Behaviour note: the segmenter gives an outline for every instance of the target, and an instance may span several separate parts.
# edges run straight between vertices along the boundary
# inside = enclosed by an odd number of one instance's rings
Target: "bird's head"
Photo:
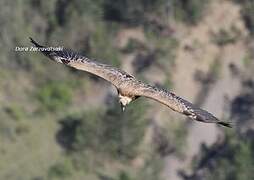
[[[121,105],[122,111],[124,111],[126,106],[132,101],[132,98],[127,96],[122,96],[124,95],[119,94],[119,101]]]

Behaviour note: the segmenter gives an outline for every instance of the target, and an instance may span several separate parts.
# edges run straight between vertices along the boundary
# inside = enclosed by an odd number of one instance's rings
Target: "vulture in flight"
[[[124,71],[109,65],[103,64],[74,52],[70,50],[63,49],[62,51],[49,51],[46,47],[39,44],[30,38],[31,42],[38,48],[44,49],[39,51],[52,60],[72,67],[81,70],[86,71],[90,73],[98,76],[108,81],[113,84],[116,88],[118,93],[120,103],[123,111],[131,101],[136,99],[141,96],[153,99],[167,106],[173,110],[177,112],[185,115],[194,120],[206,123],[216,123],[227,127],[231,127],[231,124],[228,122],[222,121],[217,118],[210,113],[205,110],[199,108],[194,105],[186,100],[176,95],[172,92],[144,83],[138,80],[134,77]]]

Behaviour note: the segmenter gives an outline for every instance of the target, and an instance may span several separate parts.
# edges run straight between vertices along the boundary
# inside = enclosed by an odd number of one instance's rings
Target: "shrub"
[[[212,35],[214,36],[213,37],[212,41],[219,46],[222,46],[233,43],[236,41],[237,35],[232,32],[230,32],[224,29],[219,29],[221,30],[217,33]]]
[[[103,138],[103,142],[107,142],[105,145],[106,151],[110,152],[114,156],[122,158],[134,158],[138,151],[138,146],[142,139],[144,135],[145,127],[146,122],[144,116],[146,108],[146,105],[138,101],[129,105],[124,113],[121,112],[120,106],[118,102],[113,104],[106,112],[103,121],[104,131]]]
[[[131,179],[128,174],[129,173],[127,173],[123,171],[121,171],[118,176],[118,180],[131,180]]]
[[[108,0],[103,3],[104,9],[104,15],[106,20],[116,21],[118,22],[125,23],[129,25],[137,25],[144,24],[151,21],[151,17],[159,17],[158,19],[168,16],[170,11],[173,11],[176,19],[183,21],[189,24],[195,24],[201,19],[204,14],[205,7],[209,2],[209,0],[172,0],[174,1],[160,0],[155,1],[149,0],[132,0],[128,1],[124,0],[120,0],[116,1],[112,0]]]
[[[67,115],[67,116],[60,120],[59,122],[60,126],[61,126],[59,131],[57,132],[56,137],[57,142],[67,151],[70,151],[74,149],[75,148],[74,143],[75,145],[76,139],[77,128],[81,123],[81,117],[73,115]]]
[[[251,130],[245,134],[240,136],[235,133],[227,133],[225,141],[217,143],[210,147],[204,147],[201,151],[201,156],[199,156],[194,169],[194,175],[192,175],[192,178],[197,179],[222,179],[245,180],[254,179],[253,171],[254,167],[254,153],[253,148],[254,142],[252,137],[253,131]]]
[[[143,11],[144,11],[141,3],[137,0],[125,1],[127,0],[120,0],[116,1],[112,0],[106,0],[104,4],[105,19],[114,21],[132,23],[140,23],[141,19],[143,19]]]
[[[119,52],[114,46],[114,38],[117,27],[116,25],[112,24],[110,24],[114,27],[109,28],[103,23],[96,23],[96,27],[94,28],[92,32],[90,32],[88,40],[89,51],[88,52],[90,57],[95,57],[93,58],[99,59],[99,61],[118,67],[121,65],[121,61],[119,59]]]
[[[90,150],[99,153],[106,153],[113,157],[121,158],[126,159],[135,157],[138,151],[139,144],[143,138],[144,133],[145,129],[145,121],[144,117],[145,109],[145,105],[139,102],[135,102],[127,107],[126,112],[122,113],[118,102],[110,106],[108,110],[105,111],[100,109],[87,111],[78,115],[70,115],[65,118],[61,121],[62,127],[59,131],[57,136],[59,141],[64,148],[74,153],[79,152]]]
[[[254,10],[254,1],[252,0],[232,0],[235,2],[240,4],[242,8],[241,9],[241,13],[246,26],[249,30],[252,36],[253,34],[254,36],[254,12],[253,14]]]
[[[10,119],[16,120],[20,120],[26,116],[26,112],[25,111],[21,106],[15,104],[11,104],[13,105],[9,105],[8,107],[5,107],[5,112],[12,118]]]
[[[189,24],[194,24],[198,23],[199,20],[202,19],[205,10],[207,5],[209,2],[209,0],[173,0],[173,10],[175,14],[175,18],[183,21]]]
[[[120,22],[125,23],[131,25],[136,25],[143,24],[147,19],[147,11],[151,14],[160,13],[165,11],[166,10],[166,6],[167,0],[159,0],[155,1],[151,0],[127,0],[129,1],[123,0],[116,0],[118,1],[112,0],[106,0],[103,5],[104,9],[104,15],[106,20],[108,20]]]
[[[89,149],[96,151],[100,151],[101,146],[103,146],[101,139],[103,135],[103,128],[102,124],[103,118],[103,110],[99,109],[97,110],[91,110],[84,113],[80,116],[81,119],[79,127],[78,125],[77,127],[74,142],[74,147],[77,151],[81,151]]]
[[[135,39],[131,38],[128,40],[128,42],[124,48],[122,50],[123,53],[131,53],[142,50],[147,49],[144,44]]]
[[[70,162],[64,161],[66,162],[57,163],[51,166],[48,171],[48,179],[53,180],[59,179],[60,180],[65,179],[69,179],[69,178],[71,175],[71,166]]]
[[[60,82],[52,82],[45,84],[39,91],[37,96],[43,108],[53,112],[54,111],[61,109],[70,103],[71,101],[72,96],[71,89],[68,85]]]

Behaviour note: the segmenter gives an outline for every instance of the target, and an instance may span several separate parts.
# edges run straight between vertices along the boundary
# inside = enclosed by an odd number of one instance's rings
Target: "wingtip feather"
[[[208,123],[216,123],[223,126],[230,128],[233,128],[233,126],[232,122],[229,122],[221,121],[210,113],[204,110],[197,108],[198,109],[194,109],[191,111],[183,111],[183,115],[184,114],[193,119],[201,122]]]
[[[43,46],[39,44],[31,37],[29,37],[31,43],[35,45],[37,47],[43,47]]]
[[[227,122],[221,121],[217,123],[219,124],[226,127],[231,128],[233,128],[233,124],[231,122]]]

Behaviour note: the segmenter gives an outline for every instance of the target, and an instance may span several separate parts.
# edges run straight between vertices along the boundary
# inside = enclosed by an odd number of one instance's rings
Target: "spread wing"
[[[135,95],[138,96],[142,96],[150,98],[155,100],[167,106],[173,110],[177,112],[181,113],[195,120],[207,123],[216,123],[224,126],[231,127],[231,124],[228,122],[221,121],[210,113],[205,110],[199,108],[194,105],[188,101],[178,96],[173,93],[160,88],[159,88],[145,84],[142,83],[141,85],[136,85],[135,90]]]
[[[52,51],[45,49],[47,47],[40,45],[30,38],[31,42],[38,48],[40,48],[41,52],[48,57],[53,60],[57,62],[62,63],[81,70],[89,72],[98,76],[112,83],[124,96],[133,97],[137,97],[142,96],[150,98],[155,100],[167,106],[173,110],[183,114],[195,120],[207,123],[217,123],[228,127],[232,127],[229,123],[219,120],[214,116],[210,113],[206,111],[196,107],[191,103],[177,96],[173,93],[156,87],[145,84],[140,81],[136,80],[134,77],[123,71],[114,67],[91,60],[88,58],[68,50],[58,51]]]
[[[47,47],[41,45],[36,42],[31,38],[30,37],[31,42],[39,49],[37,49],[52,60],[57,62],[62,63],[80,70],[86,71],[90,73],[94,74],[110,82],[114,85],[115,85],[117,89],[119,89],[124,80],[134,78],[134,77],[123,71],[117,68],[92,60],[86,57],[74,52],[70,50],[65,49],[58,51],[56,51],[48,50]]]

